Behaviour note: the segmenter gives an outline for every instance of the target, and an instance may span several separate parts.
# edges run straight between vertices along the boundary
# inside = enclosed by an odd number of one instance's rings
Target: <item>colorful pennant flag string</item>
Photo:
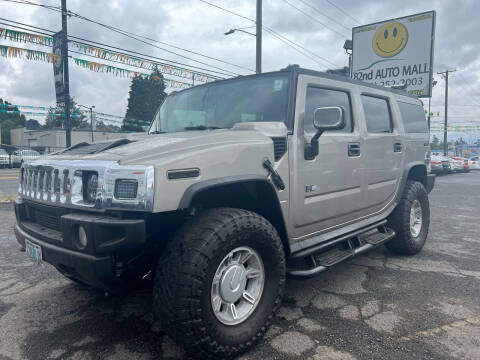
[[[18,42],[27,42],[47,46],[53,46],[53,38],[46,36],[40,35],[19,31],[4,28],[0,28],[0,38],[3,37],[3,38]]]
[[[123,68],[116,67],[109,65],[86,60],[85,59],[73,58],[75,64],[79,66],[95,72],[109,73],[116,76],[132,78],[136,76],[140,76],[146,78],[150,77],[150,75],[138,72],[133,71]],[[180,81],[165,78],[164,81],[169,87],[176,89],[182,89],[187,88],[192,86],[192,84]]]
[[[119,53],[114,51],[103,49],[95,47],[72,41],[71,44],[80,52],[100,59],[119,62],[131,66],[142,68],[148,70],[153,70],[156,66],[162,73],[184,78],[193,79],[194,81],[205,82],[213,81],[219,79],[219,78],[200,73],[195,72],[175,66],[160,63],[143,59],[137,57]]]
[[[56,59],[57,55],[40,51],[21,48],[9,46],[0,45],[0,56],[12,58],[27,59],[27,60],[42,61],[46,62],[51,63]]]
[[[69,41],[76,50],[84,54],[104,60],[119,62],[123,64],[148,70],[152,70],[156,67],[164,74],[185,78],[200,82],[212,82],[221,78],[171,65],[148,60],[110,50],[100,48],[73,41]],[[18,42],[28,42],[45,46],[53,46],[54,42],[53,38],[46,36],[3,28],[0,28],[0,38],[3,38]]]

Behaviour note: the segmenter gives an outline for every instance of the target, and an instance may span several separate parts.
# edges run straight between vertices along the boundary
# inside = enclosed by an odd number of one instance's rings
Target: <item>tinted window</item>
[[[368,133],[377,133],[392,132],[392,125],[390,111],[387,99],[380,98],[364,95],[361,96],[366,119],[367,129]]]
[[[343,111],[345,123],[345,128],[335,131],[346,132],[352,132],[352,122],[350,98],[348,93],[341,91],[312,87],[308,87],[307,89],[305,115],[305,132],[317,132],[313,125],[314,112],[316,108],[327,107],[340,107]]]
[[[428,128],[427,123],[425,118],[425,114],[422,106],[414,104],[399,102],[399,106],[403,121],[405,132],[410,133],[428,133]]]

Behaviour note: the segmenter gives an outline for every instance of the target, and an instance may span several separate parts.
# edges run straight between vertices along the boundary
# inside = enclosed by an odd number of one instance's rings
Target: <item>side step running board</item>
[[[354,256],[362,253],[380,245],[392,239],[395,235],[394,231],[384,226],[379,227],[382,231],[368,229],[365,233],[357,235],[357,240],[358,246],[354,247],[353,244],[354,242],[349,239],[347,241],[348,248],[344,249],[338,248],[336,247],[324,252],[318,252],[310,255],[310,260],[313,264],[313,267],[308,269],[286,269],[289,276],[301,278],[311,277],[327,270],[334,265],[344,261]]]

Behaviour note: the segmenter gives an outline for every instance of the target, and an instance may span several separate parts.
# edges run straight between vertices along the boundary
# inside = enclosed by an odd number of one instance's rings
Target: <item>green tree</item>
[[[433,138],[431,142],[431,149],[441,149],[443,147],[443,143],[440,142],[439,138],[435,135],[433,135]]]
[[[49,107],[49,115],[47,115],[45,124],[44,128],[48,129],[57,128],[65,128],[65,106],[62,102],[62,104],[58,104],[54,107]],[[89,122],[87,117],[81,110],[77,105],[73,98],[70,98],[70,106],[71,124],[72,128],[78,128],[88,126]]]
[[[132,80],[129,93],[128,105],[124,121],[122,126],[122,130],[131,131],[144,131],[143,126],[147,125],[153,118],[157,109],[165,97],[166,95],[164,77],[156,67],[150,76],[147,77],[142,75],[135,76]],[[132,121],[131,119],[147,121],[146,123]]]
[[[19,113],[19,109],[15,106],[8,102],[0,98],[0,116],[1,138],[1,143],[6,144],[11,144],[10,134],[10,130],[16,128],[25,127],[26,120],[25,116]]]

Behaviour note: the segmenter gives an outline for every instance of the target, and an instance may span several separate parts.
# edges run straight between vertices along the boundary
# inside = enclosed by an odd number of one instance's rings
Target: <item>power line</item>
[[[295,50],[301,54],[307,57],[313,61],[320,65],[325,66],[325,65],[319,62],[313,57],[307,54],[308,53],[309,53],[318,58],[336,67],[338,67],[338,65],[332,62],[327,59],[320,56],[316,54],[302,46],[292,41],[280,34],[267,27],[264,27],[264,31],[265,30],[278,39],[294,49]],[[301,50],[297,49],[296,47],[300,48]]]
[[[301,9],[297,7],[291,3],[287,0],[281,0],[284,2],[301,13],[305,16],[317,23],[321,25],[327,29],[333,32],[343,38],[348,38],[349,36],[341,33],[330,27],[317,19]]]
[[[3,0],[1,1],[8,2],[22,4],[31,5],[46,8],[54,11],[61,12],[61,8],[57,6],[53,6],[42,4],[35,3],[30,1],[22,0]]]
[[[314,56],[326,62],[335,66],[339,66],[326,59],[314,53],[302,46],[292,41],[268,27],[263,25],[262,28],[270,33],[303,55],[312,59],[311,57],[307,55],[303,52],[296,48],[297,47],[301,49],[306,52],[310,53]],[[204,0],[197,0],[206,4],[216,8],[220,10],[236,16],[255,23],[257,22],[253,19],[252,19],[240,14]],[[325,65],[318,63],[323,66]]]
[[[166,65],[176,64],[187,67],[187,70],[196,71],[191,69],[198,69],[206,71],[210,73],[221,74],[221,75],[230,76],[232,75],[225,73],[199,67],[161,58],[154,56],[118,47],[90,40],[74,36],[69,35],[68,37],[71,39],[75,39],[75,42],[82,44],[82,41],[86,42],[85,45],[93,45],[101,49],[108,50],[113,49],[129,53],[125,55],[134,54],[137,56],[146,57],[149,59],[154,59],[171,63]],[[205,74],[210,75],[212,74]]]
[[[8,22],[25,26],[35,29],[40,29],[40,30],[49,32],[51,34],[47,34],[43,33],[44,35],[48,35],[51,36],[56,32],[54,31],[40,27],[35,26],[26,24],[24,23],[18,22],[4,18],[1,18],[0,16],[0,20],[8,21]],[[22,28],[22,29],[28,30],[30,31],[34,31],[42,34],[41,32],[34,30]],[[20,28],[22,27],[14,26],[16,25],[4,24],[14,27]],[[7,0],[3,0],[1,1],[5,1]]]
[[[253,70],[243,66],[239,65],[204,54],[190,50],[174,45],[161,41],[150,38],[146,36],[140,35],[118,28],[108,25],[80,15],[76,13],[70,12],[74,16],[86,21],[94,23],[98,25],[126,36],[128,35],[139,41],[141,41],[136,38],[141,38],[161,44],[183,51],[199,56],[200,56],[232,66],[249,71],[253,72]],[[185,56],[170,52],[180,56]],[[169,50],[162,49],[161,49],[165,51]],[[190,59],[196,61],[196,60]]]
[[[348,13],[335,4],[331,1],[330,0],[326,0],[327,2],[338,10],[342,13],[350,18],[356,22],[357,24],[362,25],[362,23],[354,17],[352,16]]]
[[[110,45],[74,36],[68,35],[69,39],[74,39],[78,42],[84,41],[86,45],[98,47],[107,47],[110,49],[103,48],[104,50],[108,50],[113,49],[149,58],[167,62],[169,66],[170,65],[184,66],[187,70],[192,71],[197,71],[192,69],[197,69],[205,71],[210,73],[219,74],[227,76],[231,76],[231,74],[226,73],[200,67],[183,63],[176,61],[166,59],[130,50],[125,49]],[[0,20],[5,20],[5,21],[33,28],[34,30],[20,26],[7,23],[0,22],[2,24],[16,28],[29,31],[33,31],[40,34],[48,36],[52,36],[50,33],[54,33],[54,31],[47,29],[30,25],[24,23],[18,22],[3,18],[0,18]],[[49,32],[47,33],[35,29],[38,29]]]
[[[143,43],[161,50],[172,54],[186,59],[209,67],[236,75],[241,75],[229,70],[223,69],[219,67],[200,61],[175,52],[169,50],[158,46],[131,35],[125,33],[121,31],[116,30],[106,25],[95,21],[82,16],[78,16],[77,14],[71,13],[75,15],[74,16],[86,21],[88,21],[99,25],[125,36]]]
[[[68,10],[68,14],[83,20],[94,23],[101,26],[135,40],[169,53],[212,68],[233,74],[237,76],[241,74],[228,70],[200,61],[158,46],[143,40],[139,38],[140,36],[128,32],[102,23],[73,12]],[[200,56],[204,56],[219,62],[227,63],[232,66],[234,66],[248,70],[253,72],[253,70],[248,68],[244,67],[202,54],[197,53],[183,48],[175,47],[177,48],[190,53]],[[1,0],[4,1],[13,2],[21,4],[33,5],[43,7],[55,11],[62,11],[56,8],[27,1],[11,0]],[[176,46],[164,43],[169,46],[174,47]],[[156,40],[152,40],[160,43],[162,43]]]
[[[256,23],[256,21],[252,19],[237,13],[209,2],[204,0],[197,0],[199,1],[206,4],[231,14],[249,21]]]
[[[307,2],[303,0],[297,0],[299,1],[311,9],[325,17],[338,25],[349,31],[351,31],[351,28],[348,27],[341,23],[335,19],[327,15],[321,11],[317,8],[313,6]]]

